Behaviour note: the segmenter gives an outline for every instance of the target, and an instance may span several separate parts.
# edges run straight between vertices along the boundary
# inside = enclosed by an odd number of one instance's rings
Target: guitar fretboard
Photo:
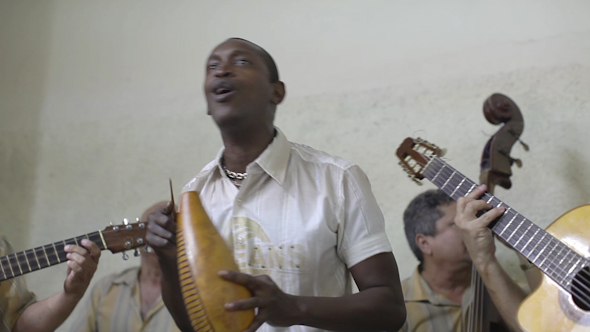
[[[54,265],[67,262],[67,252],[64,251],[64,247],[69,244],[80,245],[80,240],[87,239],[93,241],[102,250],[106,249],[99,230],[88,234],[42,246],[0,257],[0,281],[8,279]]]
[[[565,289],[569,289],[575,274],[583,268],[586,263],[585,258],[578,254],[563,243],[494,196],[487,193],[480,198],[495,207],[506,207],[504,215],[491,226],[492,231],[500,237],[557,283]],[[456,170],[438,157],[433,157],[422,174],[428,179],[455,200],[468,194],[475,189],[478,185]]]

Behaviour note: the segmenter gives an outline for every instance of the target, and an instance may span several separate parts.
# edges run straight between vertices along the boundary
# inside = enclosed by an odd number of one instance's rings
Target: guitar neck
[[[503,216],[489,226],[493,232],[520,253],[563,288],[569,289],[575,274],[585,265],[585,259],[566,245],[513,209],[493,195],[486,193],[480,199],[485,201],[495,207],[505,207],[506,211]],[[432,157],[422,175],[428,179],[452,198],[456,200],[467,195],[476,188],[477,184],[463,175],[438,157]]]
[[[80,245],[80,240],[87,239],[93,242],[102,250],[108,249],[104,240],[101,231],[97,231],[91,233],[68,239],[50,244],[19,252],[0,257],[0,281],[9,279],[31,272],[68,261],[64,249],[67,244]]]

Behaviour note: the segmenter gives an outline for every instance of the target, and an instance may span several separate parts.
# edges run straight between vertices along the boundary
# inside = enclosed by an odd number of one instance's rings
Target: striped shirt
[[[108,331],[145,332],[180,332],[160,297],[154,306],[148,313],[144,321],[141,316],[140,286],[138,281],[139,267],[134,267],[117,274],[112,274],[101,279],[93,288],[89,297],[86,297],[82,305],[80,313],[75,319],[71,327],[71,332],[104,332]]]
[[[417,267],[412,276],[402,281],[402,289],[407,312],[407,318],[406,322],[402,328],[403,332],[462,332],[462,323],[466,323],[467,314],[471,301],[471,293],[470,288],[465,289],[462,301],[462,305],[452,301],[443,296],[437,294],[433,291],[422,277]],[[462,311],[462,307],[468,309]]]
[[[0,282],[0,332],[9,332],[16,322],[18,318],[24,311],[27,307],[36,301],[35,295],[28,290],[24,277],[18,277]],[[10,244],[4,236],[5,235],[0,234],[0,257],[5,255],[12,254],[13,250]]]

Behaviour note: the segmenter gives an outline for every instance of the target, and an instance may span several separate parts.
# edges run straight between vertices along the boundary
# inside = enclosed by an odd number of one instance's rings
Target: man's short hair
[[[270,76],[270,82],[275,83],[279,81],[279,76],[277,67],[275,61],[267,51],[258,45],[243,38],[234,37],[229,40],[238,40],[246,42],[252,45],[258,49],[259,54],[263,60],[269,72]]]
[[[417,196],[410,202],[403,215],[405,234],[410,247],[417,259],[423,263],[423,256],[421,251],[416,242],[416,235],[421,234],[428,236],[435,236],[437,232],[436,227],[436,221],[440,219],[444,213],[438,208],[447,205],[454,201],[450,197],[441,190],[433,189],[422,193]]]

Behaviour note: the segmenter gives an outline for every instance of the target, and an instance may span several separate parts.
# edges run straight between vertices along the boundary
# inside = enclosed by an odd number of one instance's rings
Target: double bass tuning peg
[[[519,138],[518,140],[521,145],[522,145],[524,150],[528,152],[529,150],[529,146],[521,140]]]
[[[500,150],[499,152],[503,155],[509,160],[511,165],[514,163],[517,167],[521,168],[523,164],[521,160],[516,158],[513,158],[504,151]]]

